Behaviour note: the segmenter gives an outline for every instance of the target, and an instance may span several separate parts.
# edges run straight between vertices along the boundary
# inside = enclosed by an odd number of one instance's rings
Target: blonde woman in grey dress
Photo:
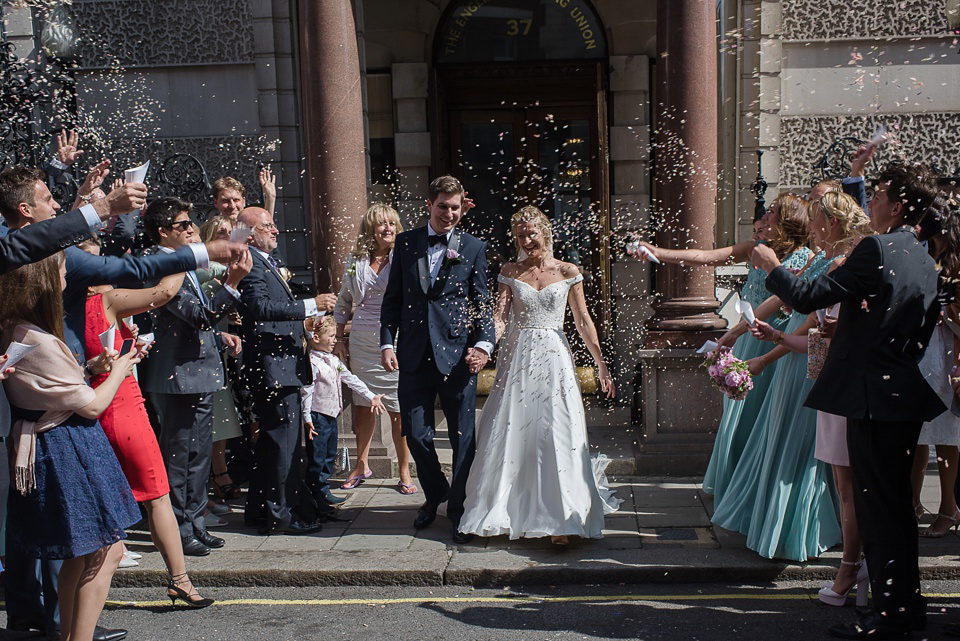
[[[412,494],[416,492],[409,469],[410,456],[405,440],[402,436],[397,395],[398,372],[388,372],[381,366],[380,343],[380,312],[383,295],[389,276],[393,248],[396,236],[402,229],[398,213],[388,205],[378,203],[371,206],[363,217],[355,251],[349,256],[334,314],[337,325],[337,342],[333,353],[349,365],[350,370],[376,395],[383,395],[382,402],[387,408],[391,423],[393,439],[397,453],[400,473],[398,491],[403,494]],[[368,464],[369,451],[373,436],[376,418],[367,400],[354,393],[353,402],[356,407],[354,427],[357,440],[357,462],[341,489],[353,489],[372,474]],[[347,322],[353,319],[349,337],[345,332]]]

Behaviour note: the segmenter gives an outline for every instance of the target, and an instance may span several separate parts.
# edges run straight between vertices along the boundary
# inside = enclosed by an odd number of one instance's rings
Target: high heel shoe
[[[218,474],[211,473],[211,478],[216,488],[216,494],[224,500],[233,500],[241,497],[242,493],[241,489],[236,483],[231,480],[230,482],[221,484],[217,479],[224,477],[229,477],[229,472],[226,471]]]
[[[943,538],[952,528],[956,535],[960,530],[960,509],[958,509],[952,517],[941,513],[937,515],[938,519],[942,518],[950,522],[950,524],[945,531],[934,530],[932,524],[919,532],[919,537],[934,539]]]
[[[563,535],[561,536],[551,536],[551,543],[559,547],[565,547],[569,544],[569,540],[568,536]]]
[[[856,586],[856,604],[859,608],[867,606],[869,597],[869,576],[865,561],[862,559],[858,562],[841,561],[842,565],[857,566],[857,572],[856,583],[841,594],[837,593],[832,589],[832,585],[825,586],[819,591],[818,596],[820,601],[828,605],[840,607],[845,605],[846,601],[851,589]]]
[[[176,600],[179,598],[189,607],[197,609],[205,608],[213,604],[215,600],[211,598],[205,598],[200,596],[195,587],[191,585],[191,590],[187,591],[176,585],[176,582],[187,577],[186,573],[176,575],[171,575],[167,588],[168,591],[167,596],[170,598],[172,605],[176,605]]]
[[[924,514],[928,512],[922,504],[918,502],[914,507],[914,511],[915,517],[918,523],[919,523]]]

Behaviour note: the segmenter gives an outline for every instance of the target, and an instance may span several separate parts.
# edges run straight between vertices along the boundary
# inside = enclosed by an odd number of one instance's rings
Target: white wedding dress
[[[486,537],[507,534],[511,539],[566,535],[601,539],[605,513],[614,512],[621,502],[607,486],[604,471],[609,461],[606,457],[590,460],[583,405],[571,351],[562,329],[570,288],[583,279],[581,275],[551,284],[539,291],[526,283],[500,275],[498,280],[512,288],[512,326],[501,347],[494,386],[485,404],[476,430],[477,452],[467,481],[465,511],[458,530]]]

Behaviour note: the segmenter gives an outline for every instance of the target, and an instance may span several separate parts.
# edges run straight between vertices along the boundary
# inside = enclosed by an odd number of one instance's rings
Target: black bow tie
[[[445,234],[436,234],[428,236],[428,246],[432,247],[437,244],[448,245],[448,236]]]

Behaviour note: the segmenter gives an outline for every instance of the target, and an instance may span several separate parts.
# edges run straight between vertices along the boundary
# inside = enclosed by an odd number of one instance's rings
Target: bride
[[[597,333],[586,306],[581,275],[576,266],[553,258],[551,223],[537,207],[526,206],[511,218],[511,227],[520,259],[502,267],[495,318],[498,341],[505,332],[508,316],[512,310],[512,323],[500,350],[496,379],[477,426],[477,455],[467,482],[465,511],[458,530],[486,537],[507,534],[511,539],[551,536],[554,544],[567,545],[569,535],[601,539],[605,513],[615,511],[620,502],[607,487],[603,472],[608,460],[592,461],[589,454],[583,406],[571,351],[561,328],[568,303],[578,330],[595,361],[602,392],[612,399],[615,387],[602,357]]]

